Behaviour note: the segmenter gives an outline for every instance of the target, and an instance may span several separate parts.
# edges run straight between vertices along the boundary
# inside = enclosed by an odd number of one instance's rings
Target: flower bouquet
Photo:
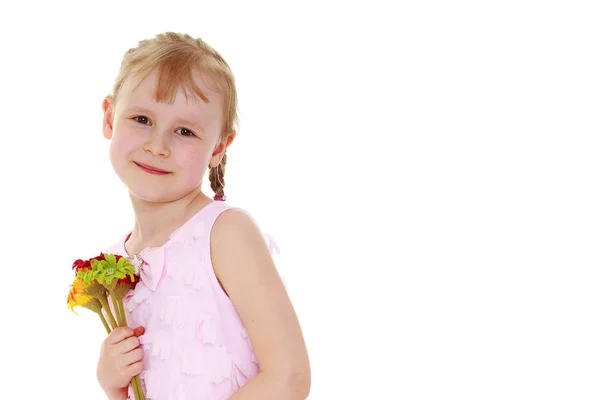
[[[84,307],[96,313],[100,318],[108,334],[118,327],[128,326],[124,310],[123,299],[128,292],[133,289],[139,280],[139,276],[135,274],[135,268],[127,258],[117,255],[100,253],[100,256],[87,260],[76,260],[72,267],[75,273],[75,279],[68,294],[67,303],[69,308],[74,312],[74,307]],[[145,400],[139,376],[137,374],[132,380],[131,384],[136,400]],[[112,303],[112,311],[109,303],[109,298]]]

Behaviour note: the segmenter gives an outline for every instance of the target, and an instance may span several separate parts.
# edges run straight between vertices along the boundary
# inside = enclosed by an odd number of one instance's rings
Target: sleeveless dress
[[[128,257],[134,265],[139,261],[140,269],[140,282],[123,299],[129,327],[144,326],[146,331],[139,339],[144,352],[143,362],[144,368],[140,376],[147,400],[223,400],[228,398],[243,385],[258,373],[259,367],[244,326],[236,309],[219,284],[212,266],[210,250],[210,233],[216,219],[224,211],[233,207],[221,201],[214,201],[203,208],[176,231],[163,246],[144,249],[139,255],[141,259],[130,258],[125,249],[128,234],[105,252]],[[129,399],[134,399],[133,390],[129,386]]]

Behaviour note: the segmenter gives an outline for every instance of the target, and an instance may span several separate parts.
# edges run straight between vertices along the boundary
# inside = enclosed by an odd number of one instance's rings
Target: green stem
[[[134,399],[137,400],[139,399],[138,389],[134,379],[132,379],[130,383],[132,388],[132,390],[134,394]]]
[[[127,322],[124,310],[124,305],[121,299],[118,302],[119,311],[123,326],[127,326]]]
[[[121,298],[119,301],[119,306],[121,314],[121,316],[124,326],[128,326],[127,324],[127,320],[124,308],[123,300]]]
[[[114,310],[116,314],[118,321],[118,327],[122,327],[126,325],[126,321],[124,321],[122,309],[121,308],[118,300],[115,296],[113,290],[110,294],[110,295],[113,305]]]
[[[98,314],[108,334],[112,333],[111,332],[111,330],[107,322],[102,313],[102,310],[101,310],[96,314]]]
[[[125,311],[125,308],[122,297],[119,302],[120,309],[122,318],[124,323],[124,326],[128,326],[127,319]]]
[[[99,300],[106,313],[111,324],[112,329],[117,329],[118,325],[112,313],[106,297],[107,296],[100,296]]]
[[[139,375],[137,375],[133,377],[132,382],[135,398],[137,400],[144,400],[146,399],[143,391]]]

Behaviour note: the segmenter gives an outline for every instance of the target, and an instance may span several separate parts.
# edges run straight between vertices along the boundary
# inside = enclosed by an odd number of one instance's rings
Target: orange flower
[[[83,281],[80,277],[76,277],[74,281],[68,294],[67,301],[68,308],[76,314],[77,314],[74,309],[75,307],[84,306],[88,303],[93,299],[92,297],[84,294],[85,285]]]

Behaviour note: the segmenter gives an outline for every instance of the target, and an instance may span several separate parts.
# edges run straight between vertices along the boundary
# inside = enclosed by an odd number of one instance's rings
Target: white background
[[[310,2],[204,1],[122,2],[3,2],[0,8],[0,100],[2,295],[0,362],[3,398],[102,399],[95,377],[95,365],[104,330],[94,314],[70,314],[64,301],[72,278],[70,267],[75,258],[92,257],[132,226],[132,216],[127,193],[112,170],[101,128],[101,101],[110,90],[124,52],[140,40],[164,31],[186,32],[206,40],[229,61],[239,84],[241,133],[229,152],[226,192],[231,203],[246,208],[278,242],[282,252],[280,264],[303,327],[312,362],[313,384],[310,399],[599,399],[600,349],[598,245],[600,237],[599,138],[600,16],[592,1],[518,1]]]

